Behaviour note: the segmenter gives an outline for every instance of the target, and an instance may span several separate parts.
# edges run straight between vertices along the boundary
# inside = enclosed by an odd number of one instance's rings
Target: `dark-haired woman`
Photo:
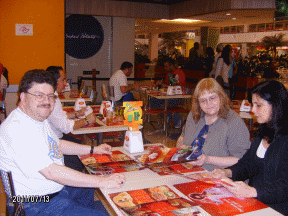
[[[234,165],[226,169],[213,171],[224,176],[232,178],[232,180],[227,180],[232,186],[223,185],[235,195],[241,197],[254,197],[283,214],[288,216],[288,123],[288,94],[286,89],[280,82],[272,80],[256,85],[252,90],[253,111],[260,125],[254,137],[251,147],[239,161]],[[242,182],[249,179],[249,184]]]
[[[217,64],[215,74],[215,76],[216,80],[218,76],[221,76],[224,82],[224,86],[229,86],[229,79],[228,81],[229,75],[229,71],[231,67],[232,57],[232,51],[233,51],[231,46],[230,45],[226,45],[223,50],[221,56],[218,61]]]

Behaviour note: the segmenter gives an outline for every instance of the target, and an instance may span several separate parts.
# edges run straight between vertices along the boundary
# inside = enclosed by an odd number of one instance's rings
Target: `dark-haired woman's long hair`
[[[272,143],[273,140],[277,134],[288,135],[288,95],[287,90],[282,83],[274,80],[263,82],[256,85],[251,91],[251,95],[255,94],[266,101],[272,105],[272,116],[270,120],[266,123],[260,124],[259,128],[254,135],[257,136],[268,141],[268,143]]]
[[[226,64],[227,65],[229,66],[230,64],[230,53],[231,49],[232,49],[230,45],[226,45],[223,50],[221,56],[222,59],[223,57],[223,60]]]

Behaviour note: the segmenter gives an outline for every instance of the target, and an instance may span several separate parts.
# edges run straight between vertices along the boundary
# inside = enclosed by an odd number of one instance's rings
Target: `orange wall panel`
[[[45,69],[51,65],[59,65],[64,67],[65,62],[64,37],[65,31],[64,27],[65,15],[65,0],[0,0],[0,6],[1,10],[0,17],[0,62],[9,70],[9,78],[10,84],[19,84],[20,81],[25,72],[32,69]],[[15,24],[33,24],[33,36],[15,36]]]

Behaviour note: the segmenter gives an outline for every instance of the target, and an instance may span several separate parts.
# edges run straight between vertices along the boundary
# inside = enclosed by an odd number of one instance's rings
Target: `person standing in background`
[[[212,47],[207,47],[206,51],[207,57],[205,59],[205,69],[206,69],[205,73],[204,78],[208,78],[210,74],[213,69],[213,66],[215,59],[214,55],[214,51]]]

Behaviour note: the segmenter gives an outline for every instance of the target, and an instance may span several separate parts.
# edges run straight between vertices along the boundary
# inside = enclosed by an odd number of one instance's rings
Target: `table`
[[[74,104],[79,97],[70,97],[70,92],[66,92],[63,94],[58,96],[60,100],[60,102],[64,104],[65,106],[65,103],[70,103],[73,102]],[[86,102],[92,102],[92,99],[90,98],[86,95],[82,95],[82,97],[85,101]]]
[[[145,169],[140,171],[126,172],[121,174],[125,175],[126,181],[122,187],[118,189],[99,189],[104,199],[100,199],[106,207],[112,207],[113,211],[110,211],[110,215],[124,215],[118,208],[110,198],[109,194],[133,190],[141,189],[158,186],[165,185],[169,186],[173,190],[181,197],[188,199],[190,199],[184,195],[172,185],[184,183],[194,181],[177,175],[173,175],[161,176],[154,172],[149,169]],[[283,215],[269,207],[264,209],[263,209],[252,212],[246,213],[240,215],[246,216],[261,215],[272,215],[274,216],[279,215]],[[118,150],[126,154],[132,158],[140,154],[131,154],[129,153],[121,147],[117,147],[112,150]],[[204,211],[203,209],[203,215],[211,215]]]
[[[148,93],[148,98],[149,108],[151,108],[150,99],[152,97],[153,97],[160,100],[164,100],[164,110],[166,111],[164,115],[164,119],[167,119],[167,114],[168,100],[171,99],[187,99],[192,98],[192,95],[168,95],[163,93],[161,94]],[[168,130],[167,121],[164,121],[164,129],[166,137],[167,137]],[[160,91],[159,93],[161,93]]]
[[[242,100],[233,100],[232,103],[232,109],[239,114],[240,118],[244,119],[248,119],[249,121],[249,128],[250,132],[252,130],[253,122],[253,118],[254,116],[252,112],[244,112],[240,111],[240,107],[242,102]]]
[[[96,123],[100,126],[94,127],[86,127],[77,129],[72,131],[71,133],[76,135],[83,134],[96,133],[100,135],[97,138],[97,143],[102,143],[103,141],[103,134],[101,133],[108,132],[122,131],[126,131],[128,130],[128,126],[126,125],[114,125],[108,126],[97,117],[96,118]],[[100,105],[93,105],[89,106],[93,109],[93,113],[99,113],[100,109]],[[67,106],[62,108],[64,109],[62,110],[69,111],[74,111],[74,107],[72,106]],[[144,127],[141,125],[140,124],[139,129],[141,129]]]

